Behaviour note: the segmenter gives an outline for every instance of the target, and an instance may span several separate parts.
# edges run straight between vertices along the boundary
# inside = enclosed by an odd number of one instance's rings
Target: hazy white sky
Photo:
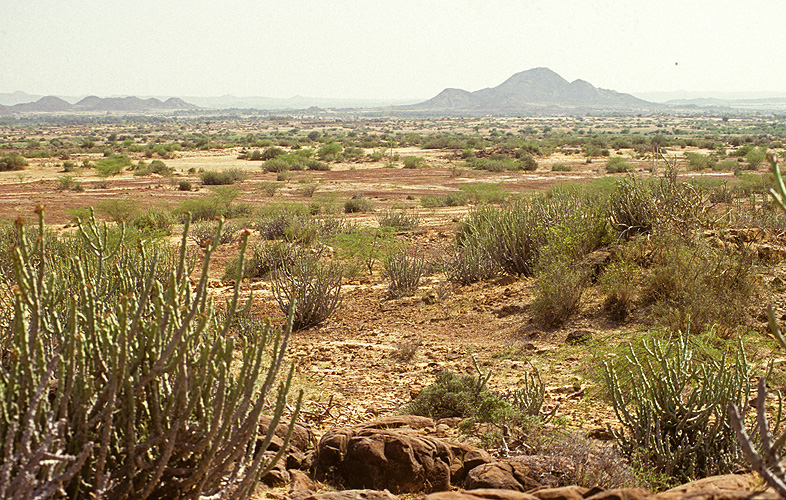
[[[782,0],[735,1],[719,0],[522,0],[518,1],[486,0],[399,1],[395,0],[270,1],[258,0],[0,0],[0,92],[24,91],[37,94],[82,95],[145,95],[214,96],[223,95],[285,97],[296,95],[345,98],[429,98],[449,86],[472,91],[497,85],[514,73],[542,65],[570,80],[581,78],[597,86],[625,92],[688,90],[703,91],[786,91],[786,3]]]

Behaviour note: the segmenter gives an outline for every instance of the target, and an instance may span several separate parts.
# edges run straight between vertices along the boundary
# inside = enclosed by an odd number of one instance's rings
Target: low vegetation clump
[[[392,209],[386,209],[377,216],[377,221],[380,227],[387,227],[399,230],[411,230],[417,228],[420,223],[420,217],[415,212],[410,212],[405,209],[396,210]]]
[[[543,430],[543,424],[553,416],[554,410],[548,413],[544,413],[545,386],[537,369],[525,373],[521,378],[520,387],[501,392],[493,391],[487,388],[492,372],[483,373],[473,358],[477,374],[460,375],[445,369],[437,373],[434,383],[424,389],[402,409],[402,413],[426,416],[437,420],[442,418],[459,417],[464,419],[460,427],[463,433],[478,435],[485,446],[514,446],[518,444],[527,447],[527,435],[534,429]]]
[[[469,200],[476,204],[482,204],[486,203],[497,204],[501,204],[505,202],[511,197],[511,193],[505,189],[502,183],[474,183],[462,185],[458,188],[466,195]]]
[[[222,217],[230,218],[250,215],[252,211],[251,207],[242,203],[233,203],[239,194],[238,189],[228,186],[214,186],[210,195],[187,199],[178,206],[178,211],[182,220],[185,220],[185,214],[190,214],[194,221],[207,221]]]
[[[105,178],[114,176],[120,174],[125,169],[132,166],[132,161],[127,155],[117,154],[113,154],[96,162],[94,166],[98,175]]]
[[[388,253],[384,261],[384,272],[390,282],[388,286],[388,295],[393,298],[397,298],[412,295],[416,292],[424,272],[424,266],[425,262],[422,257],[410,255],[406,250],[395,250]]]
[[[609,159],[606,165],[606,171],[610,174],[631,172],[633,169],[632,165],[623,157],[616,156]]]
[[[171,234],[175,220],[170,211],[158,208],[149,208],[133,218],[130,222],[135,228],[144,233],[150,234],[169,235]]]
[[[205,171],[200,174],[200,180],[205,185],[229,185],[244,181],[247,176],[243,170],[235,168],[221,171]]]
[[[652,261],[645,275],[642,292],[642,302],[649,304],[653,323],[667,326],[674,330],[686,330],[689,324],[694,332],[702,332],[715,328],[726,334],[734,332],[749,323],[745,313],[757,295],[755,274],[751,257],[737,251],[712,248],[704,241],[688,239],[666,234],[657,234],[652,242]]]
[[[425,160],[423,157],[413,156],[403,156],[402,160],[404,168],[411,169],[421,168],[425,166]]]
[[[170,175],[174,172],[174,168],[168,166],[160,160],[154,160],[147,164],[141,162],[134,167],[134,176],[144,176],[153,174],[162,176],[166,176]]]
[[[12,154],[3,155],[0,159],[0,171],[17,171],[25,169],[28,164],[26,159],[22,156],[13,152]]]
[[[492,172],[519,171],[532,171],[536,170],[538,165],[536,160],[530,154],[526,154],[517,159],[504,155],[497,155],[490,158],[472,158],[467,161],[467,166],[470,168]]]
[[[442,195],[424,195],[420,201],[421,205],[425,208],[431,208],[452,207],[463,206],[467,204],[469,197],[466,193],[462,191],[450,193]]]
[[[366,198],[361,194],[355,194],[349,200],[345,201],[344,206],[344,212],[349,214],[350,213],[364,213],[372,211],[374,205],[372,201]]]

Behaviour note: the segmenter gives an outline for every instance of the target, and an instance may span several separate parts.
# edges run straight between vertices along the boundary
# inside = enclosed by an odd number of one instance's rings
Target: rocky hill
[[[418,104],[399,107],[399,109],[433,114],[464,115],[492,114],[503,115],[527,115],[570,114],[588,112],[600,113],[613,112],[634,112],[657,109],[658,105],[635,97],[629,94],[598,88],[583,80],[569,82],[548,68],[535,68],[515,74],[496,87],[483,89],[473,92],[452,88],[446,89],[433,98]]]

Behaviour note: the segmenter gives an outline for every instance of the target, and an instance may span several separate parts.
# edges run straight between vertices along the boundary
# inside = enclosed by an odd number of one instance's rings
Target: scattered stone
[[[575,330],[569,333],[565,341],[566,344],[573,345],[585,344],[592,339],[592,333],[587,330]]]
[[[526,309],[522,306],[516,305],[506,305],[494,311],[497,317],[500,318],[508,317],[509,316],[522,313]]]

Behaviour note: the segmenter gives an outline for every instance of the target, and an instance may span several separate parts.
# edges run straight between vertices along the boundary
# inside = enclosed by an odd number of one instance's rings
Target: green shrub
[[[70,173],[70,172],[74,172],[79,168],[77,164],[75,162],[71,161],[64,161],[62,165],[63,169],[63,172]]]
[[[190,181],[186,180],[180,180],[178,183],[178,190],[181,191],[191,191],[192,189],[192,185]]]
[[[67,174],[57,177],[57,191],[78,191],[82,189],[82,184],[72,175]]]
[[[132,161],[127,155],[113,154],[96,162],[95,168],[99,176],[105,178],[117,175],[122,172],[123,169],[132,166]]]
[[[421,205],[425,208],[430,208],[453,207],[466,205],[469,197],[465,192],[460,191],[454,192],[443,195],[424,195],[420,201]]]
[[[281,188],[283,184],[277,181],[265,181],[260,184],[260,190],[264,192],[268,197],[273,197],[277,191]]]
[[[527,430],[549,419],[553,413],[545,416],[542,411],[545,389],[537,369],[527,373],[521,378],[523,387],[508,390],[504,393],[491,391],[487,386],[491,373],[483,374],[474,359],[477,375],[459,375],[446,370],[438,372],[434,383],[423,390],[403,408],[403,413],[427,416],[436,420],[441,418],[460,417],[465,419],[460,426],[461,432],[474,433],[476,424],[484,424],[481,428],[486,429],[480,437],[488,446],[499,446],[506,433],[509,440],[519,439],[523,441]]]
[[[767,152],[765,147],[759,147],[751,149],[746,155],[745,153],[745,158],[748,164],[748,169],[752,170],[756,170],[765,161]]]
[[[492,172],[517,171],[523,170],[528,171],[533,171],[537,169],[537,161],[531,156],[527,154],[520,159],[514,159],[504,155],[496,155],[490,158],[472,158],[467,161],[467,165],[472,168]]]
[[[210,195],[184,200],[178,207],[178,211],[184,215],[181,220],[185,221],[185,213],[191,213],[191,218],[195,221],[213,220],[220,217],[230,217],[238,215],[247,214],[248,211],[246,207],[233,205],[233,201],[239,194],[238,188],[232,188],[225,186],[216,186]]]
[[[467,285],[473,283],[493,278],[499,275],[502,271],[500,265],[489,255],[488,251],[485,247],[468,244],[458,247],[454,247],[447,252],[444,264],[447,279],[451,282]]]
[[[234,168],[221,171],[205,171],[200,174],[200,179],[204,185],[230,185],[235,183],[244,181],[248,175],[241,169]]]
[[[651,241],[652,249],[651,262],[642,291],[642,298],[650,307],[650,314],[654,322],[684,332],[690,324],[691,331],[702,332],[715,328],[724,333],[744,327],[747,321],[746,312],[756,294],[755,275],[752,259],[744,252],[740,253],[737,249],[718,249],[710,247],[706,241],[696,240],[687,240],[672,234],[656,234]]]
[[[262,160],[270,160],[275,158],[286,154],[286,151],[281,148],[277,147],[268,147],[263,152],[259,154],[257,159]]]
[[[537,279],[533,291],[534,297],[531,308],[534,319],[541,324],[550,328],[559,326],[579,311],[582,297],[589,283],[589,273],[585,268],[564,255],[547,258],[541,257],[535,271]]]
[[[659,212],[656,192],[650,185],[634,177],[628,177],[617,183],[616,190],[609,198],[608,205],[612,227],[616,230],[620,237],[626,239],[639,234],[651,232],[658,222]]]
[[[285,266],[293,265],[293,247],[291,243],[281,242],[267,242],[261,245],[255,245],[251,247],[250,254],[245,261],[243,270],[244,272],[242,278],[260,278],[267,279],[271,277],[272,273]],[[239,268],[240,258],[239,257],[229,262],[226,267],[223,279],[228,279],[237,280]]]
[[[305,160],[305,164],[308,170],[315,171],[328,171],[331,169],[330,165],[324,162],[318,160],[312,159]]]
[[[421,391],[416,398],[411,401],[404,407],[403,412],[409,414],[425,416],[435,419],[457,417],[468,418],[476,415],[479,408],[485,405],[504,406],[505,402],[486,388],[487,378],[470,375],[459,375],[447,370],[437,372],[435,382]]]
[[[732,160],[725,160],[717,162],[711,165],[712,170],[719,171],[733,171],[739,168],[739,162]]]
[[[377,216],[377,221],[380,227],[388,227],[400,230],[411,230],[417,228],[420,223],[420,219],[416,212],[411,213],[404,209],[399,210],[387,209]]]
[[[316,255],[307,250],[298,250],[292,253],[292,260],[274,271],[272,275],[272,286],[273,294],[282,312],[293,315],[292,326],[294,331],[318,325],[332,315],[340,305],[341,299],[340,295],[342,274],[338,266],[333,263],[324,264],[320,259],[320,255]]]
[[[616,156],[609,159],[606,165],[606,171],[609,173],[619,173],[630,172],[634,169],[627,161],[624,157]]]
[[[358,194],[356,193],[353,197],[345,201],[344,206],[344,213],[364,213],[369,212],[373,210],[373,202],[364,197],[362,194]]]
[[[274,158],[264,162],[262,165],[262,169],[266,172],[273,172],[280,173],[289,171],[292,167],[292,163],[285,160],[281,158]]]
[[[690,152],[686,152],[685,156],[688,162],[688,169],[696,171],[705,170],[709,168],[714,168],[715,160],[702,154]]]
[[[569,192],[557,191],[553,195],[521,200],[500,208],[482,206],[472,211],[461,222],[457,232],[455,246],[459,248],[474,246],[493,259],[504,272],[515,275],[532,276],[536,259],[541,249],[548,241],[549,228],[572,228],[570,238],[564,243],[569,245],[572,253],[570,258],[577,258],[603,244],[606,238],[606,210],[598,201]]]
[[[557,163],[553,165],[552,166],[552,171],[559,172],[568,172],[573,170],[572,166],[561,163]]]
[[[137,202],[120,199],[106,199],[96,204],[97,211],[110,220],[117,223],[125,221],[129,221],[138,213],[139,209]]]
[[[25,158],[16,153],[12,153],[0,157],[0,171],[14,171],[23,170],[28,164]]]
[[[167,235],[171,234],[172,228],[174,223],[174,219],[169,211],[157,208],[149,208],[137,216],[134,216],[130,223],[138,230],[144,233],[151,233]]]
[[[411,156],[404,156],[402,159],[404,168],[411,169],[421,168],[421,167],[425,166],[425,160],[423,157]]]
[[[340,160],[342,156],[341,154],[343,147],[340,143],[335,142],[331,142],[322,146],[316,151],[316,155],[320,160],[327,161],[336,161]]]
[[[168,176],[174,172],[174,168],[166,166],[166,164],[160,160],[154,160],[149,164],[145,164],[142,162],[134,168],[134,176],[142,176],[154,174],[164,176]]]
[[[390,281],[388,288],[388,296],[395,298],[406,296],[413,295],[417,289],[424,272],[424,261],[422,257],[412,256],[403,250],[395,250],[388,253],[385,258],[383,265],[385,274]]]
[[[730,473],[739,467],[739,449],[727,415],[727,408],[731,404],[741,407],[747,403],[751,370],[741,346],[727,354],[719,356],[697,351],[687,332],[669,340],[645,340],[641,347],[632,347],[624,361],[605,365],[605,380],[617,416],[623,428],[611,429],[618,444],[625,453],[643,466],[676,479],[681,483],[713,475]]]
[[[505,202],[510,196],[510,192],[505,189],[503,183],[473,183],[461,185],[459,188],[467,197],[475,203],[495,203],[497,204]]]
[[[625,262],[614,262],[606,268],[601,276],[600,282],[603,291],[606,295],[604,302],[604,308],[611,318],[618,321],[625,320],[633,310],[636,297],[636,285],[637,269],[631,263]]]
[[[185,238],[166,282],[158,278],[157,258],[140,259],[134,264],[101,270],[104,260],[115,255],[129,255],[125,248],[108,246],[105,232],[94,226],[80,226],[83,252],[78,259],[50,266],[58,254],[43,250],[51,242],[32,238],[21,227],[20,252],[15,252],[16,288],[13,323],[3,325],[4,344],[17,354],[4,358],[0,389],[0,432],[4,445],[0,465],[6,473],[0,484],[0,497],[35,498],[191,498],[220,495],[228,489],[239,497],[249,496],[257,478],[276,463],[262,458],[285,409],[294,371],[285,374],[276,398],[272,386],[284,364],[289,330],[282,333],[267,326],[255,332],[239,357],[227,332],[238,306],[239,284],[227,306],[226,322],[218,323],[207,295],[210,255],[214,247],[209,248],[196,284],[190,284],[185,257]],[[260,432],[260,420],[272,400],[276,401],[267,437]],[[62,282],[76,280],[66,294],[59,291]],[[39,234],[45,233],[42,213],[39,220]],[[292,418],[294,423],[300,404],[299,399]]]

